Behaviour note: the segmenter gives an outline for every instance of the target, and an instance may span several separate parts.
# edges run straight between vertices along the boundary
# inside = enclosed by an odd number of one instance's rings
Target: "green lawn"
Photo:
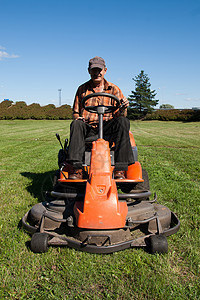
[[[31,237],[21,227],[20,219],[34,204],[43,200],[43,191],[50,188],[53,174],[57,167],[57,153],[60,147],[55,137],[57,131],[63,139],[69,135],[69,127],[70,121],[54,121],[15,120],[11,121],[0,121],[0,267],[0,299],[165,299],[200,299],[199,269],[200,265],[200,182],[200,123],[165,122],[151,121],[130,123],[138,148],[139,160],[149,174],[151,190],[157,193],[159,202],[167,206],[178,215],[181,222],[181,227],[178,233],[168,238],[169,253],[164,255],[151,255],[143,249],[131,249],[107,255],[90,254],[81,252],[68,248],[50,248],[48,252],[43,254],[35,254],[30,251],[29,244]]]

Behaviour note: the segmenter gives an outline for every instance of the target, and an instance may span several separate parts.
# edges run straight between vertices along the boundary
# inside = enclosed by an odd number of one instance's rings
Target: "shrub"
[[[145,118],[145,120],[151,120],[170,121],[183,121],[187,122],[194,121],[200,121],[200,110],[185,109],[181,110],[175,109],[171,109],[167,110],[157,110],[150,114],[147,114]]]
[[[7,100],[0,103],[0,119],[48,119],[52,120],[65,119],[71,119],[72,117],[72,110],[70,106],[68,105],[63,105],[60,107],[56,108],[55,105],[51,104],[41,107],[39,104],[35,103],[28,105],[23,101],[16,102],[13,106],[12,101]]]

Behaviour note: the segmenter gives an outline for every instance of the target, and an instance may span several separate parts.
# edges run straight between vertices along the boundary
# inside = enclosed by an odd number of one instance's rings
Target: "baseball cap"
[[[97,56],[89,60],[89,69],[95,68],[99,68],[102,69],[106,66],[105,63],[104,59],[100,57]]]

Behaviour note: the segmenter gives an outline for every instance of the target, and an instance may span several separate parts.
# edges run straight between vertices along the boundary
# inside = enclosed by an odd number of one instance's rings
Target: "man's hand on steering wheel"
[[[85,118],[84,117],[80,117],[80,116],[75,120],[83,120],[81,121],[85,122]]]
[[[121,102],[121,104],[119,108],[119,109],[121,112],[125,110],[129,105],[129,102],[127,98],[123,98],[120,102]]]

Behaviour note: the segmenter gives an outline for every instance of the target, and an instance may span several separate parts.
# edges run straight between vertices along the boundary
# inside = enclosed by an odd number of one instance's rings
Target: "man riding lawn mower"
[[[104,79],[107,69],[105,65],[105,61],[99,57],[95,57],[89,61],[88,71],[92,79],[81,85],[77,91],[73,107],[73,114],[74,120],[71,125],[70,132],[70,142],[68,152],[68,159],[73,167],[72,172],[69,176],[70,179],[82,179],[82,162],[85,149],[85,138],[99,135],[98,134],[98,130],[99,120],[96,111],[90,111],[83,109],[82,102],[83,98],[95,93],[96,93],[95,97],[88,97],[87,106],[95,106],[102,105],[112,107],[109,111],[105,109],[103,116],[103,131],[104,139],[115,143],[115,179],[125,179],[125,172],[128,168],[128,165],[133,164],[134,160],[129,137],[129,131],[130,125],[129,120],[125,117],[127,113],[127,107],[129,104],[128,100],[124,97],[120,89],[115,85],[109,82]],[[118,102],[109,96],[110,94],[115,95],[120,101],[120,106],[117,107]],[[103,96],[101,92],[109,94],[107,98],[105,94]]]
[[[103,78],[106,72],[105,61],[98,56],[89,61],[89,71],[91,80],[80,86],[77,91],[73,108],[75,120],[71,124],[69,147],[67,140],[59,153],[58,159],[59,169],[55,178],[53,191],[45,193],[46,201],[35,205],[22,219],[22,223],[26,230],[33,234],[31,242],[31,251],[36,252],[45,252],[50,245],[66,246],[93,253],[110,253],[132,247],[147,246],[152,253],[164,253],[168,251],[168,246],[166,237],[177,232],[180,226],[177,216],[166,207],[157,203],[156,193],[154,199],[150,200],[151,192],[150,192],[147,172],[143,170],[137,159],[137,148],[132,134],[129,130],[129,120],[125,118],[128,102],[118,87],[108,82]],[[57,137],[62,146],[59,135]]]

